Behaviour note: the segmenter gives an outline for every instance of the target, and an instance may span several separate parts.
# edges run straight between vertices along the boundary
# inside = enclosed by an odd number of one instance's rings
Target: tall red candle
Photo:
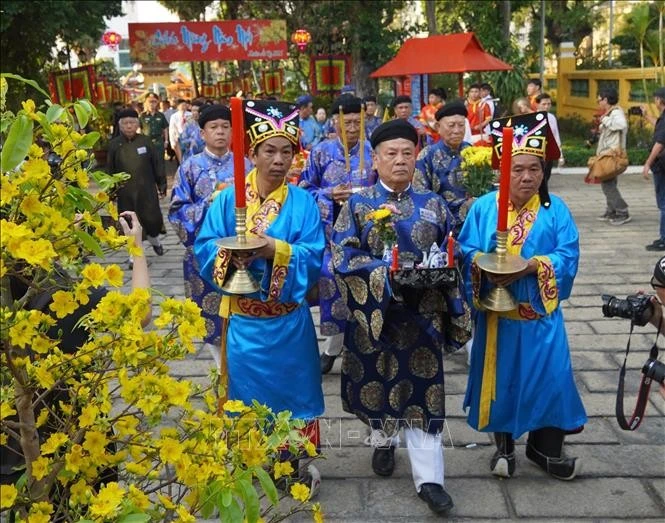
[[[499,201],[498,208],[498,212],[497,231],[507,231],[508,209],[511,169],[513,134],[513,127],[503,127],[502,153],[500,167]]]
[[[392,250],[391,271],[397,271],[399,268],[399,250],[397,244],[395,244],[392,248]]]
[[[447,245],[447,265],[449,268],[454,267],[454,245],[455,241],[453,237],[452,232],[448,234]]]
[[[244,157],[244,118],[242,102],[242,98],[231,97],[232,140],[234,167],[234,182],[236,207],[246,207],[245,182],[246,184]]]

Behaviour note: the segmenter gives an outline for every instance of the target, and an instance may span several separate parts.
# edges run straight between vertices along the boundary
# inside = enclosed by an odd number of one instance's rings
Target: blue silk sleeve
[[[271,260],[256,260],[258,270],[263,266],[263,274],[261,280],[261,298],[265,300],[269,299],[287,303],[292,302],[300,303],[304,302],[308,291],[318,282],[322,264],[325,241],[324,231],[316,205],[311,196],[290,185],[287,203],[281,212],[287,212],[286,220],[277,219],[267,230],[266,235],[274,237],[277,241],[275,257]]]
[[[172,191],[171,201],[168,213],[168,219],[175,227],[181,240],[185,246],[189,246],[194,243],[196,230],[205,213],[207,202],[194,194],[193,189],[196,182],[193,178],[193,159],[191,157],[181,164],[176,173],[176,179]]]
[[[207,281],[217,288],[212,276],[215,259],[219,250],[217,243],[218,239],[235,235],[235,196],[233,190],[230,188],[225,190],[213,201],[208,210],[194,242],[194,254],[199,264],[201,276]]]

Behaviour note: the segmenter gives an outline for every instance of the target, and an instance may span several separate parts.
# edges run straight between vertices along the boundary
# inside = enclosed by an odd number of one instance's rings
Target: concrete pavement
[[[630,208],[632,222],[618,227],[595,220],[605,209],[600,186],[583,184],[584,170],[563,169],[551,177],[551,191],[564,199],[571,209],[580,231],[581,253],[580,267],[571,298],[564,305],[566,324],[578,386],[590,420],[582,434],[567,438],[567,454],[583,459],[582,474],[572,482],[556,481],[531,464],[524,456],[524,438],[517,442],[517,474],[508,480],[497,479],[489,474],[489,461],[494,449],[488,434],[476,432],[467,426],[462,406],[467,370],[465,353],[448,356],[445,362],[448,424],[444,434],[446,487],[456,504],[448,519],[482,521],[663,521],[665,517],[665,400],[654,390],[651,394],[645,421],[636,432],[622,432],[613,415],[618,374],[626,344],[629,325],[627,320],[602,318],[600,294],[606,293],[623,297],[640,289],[646,289],[659,253],[648,253],[643,247],[658,236],[658,216],[652,184],[642,180],[639,168],[632,168],[619,180],[619,187]],[[328,522],[423,522],[437,519],[416,496],[405,448],[398,450],[394,477],[382,479],[371,472],[371,449],[364,445],[365,426],[343,411],[339,397],[339,360],[331,373],[323,378],[326,406],[325,418],[321,424],[325,458],[316,463],[324,478],[319,499]],[[169,296],[183,296],[181,260],[184,251],[169,225],[164,257],[156,257],[147,245],[153,287]],[[642,367],[655,336],[653,327],[637,328],[633,338],[626,387],[626,411],[632,412]],[[205,381],[213,361],[207,352],[201,351],[173,368],[183,378]]]

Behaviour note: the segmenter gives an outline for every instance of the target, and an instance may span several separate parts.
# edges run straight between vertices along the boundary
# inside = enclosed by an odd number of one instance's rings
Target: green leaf
[[[1,171],[5,173],[12,170],[16,167],[23,161],[27,154],[33,139],[32,130],[33,132],[33,121],[27,116],[23,114],[19,114],[12,124],[3,147],[0,159]]]
[[[124,517],[117,522],[119,523],[145,523],[151,520],[149,514],[135,513],[134,514],[130,514]]]
[[[220,496],[221,506],[225,508],[229,507],[233,499],[232,492],[230,488],[225,488],[227,489],[222,490],[220,494]]]
[[[224,510],[220,510],[220,521],[223,523],[238,523],[239,521],[243,521],[243,512],[236,499],[232,499],[230,506]],[[248,522],[251,521],[247,517]]]
[[[96,118],[98,113],[96,108],[86,99],[82,99],[77,102],[81,104],[92,117]]]
[[[265,493],[272,505],[276,506],[279,502],[279,498],[277,490],[272,479],[268,473],[264,469],[260,467],[255,467],[253,471],[260,483]]]
[[[95,131],[91,131],[93,132],[88,133],[80,140],[78,144],[77,144],[79,148],[88,149],[93,147],[95,143],[99,140],[100,133]]]
[[[95,238],[83,230],[78,229],[74,231],[76,235],[81,241],[86,248],[100,258],[104,258],[104,254],[99,244]]]
[[[89,120],[90,113],[85,107],[78,102],[74,102],[74,109],[79,125],[81,129],[85,128]]]
[[[46,117],[49,123],[57,121],[60,119],[65,110],[61,105],[56,104],[52,104],[46,111]]]
[[[203,501],[201,511],[201,515],[206,519],[210,517],[214,509],[217,505],[217,499],[221,489],[222,482],[218,480],[214,481],[206,486],[203,496]]]
[[[0,76],[2,77],[15,79],[20,81],[29,85],[41,93],[47,98],[50,98],[50,95],[33,80],[30,80],[18,75],[10,73],[1,73]]]
[[[237,480],[236,488],[243,500],[245,511],[245,516],[248,522],[249,523],[253,523],[257,521],[259,516],[260,508],[258,495],[251,482],[249,479],[244,478]]]

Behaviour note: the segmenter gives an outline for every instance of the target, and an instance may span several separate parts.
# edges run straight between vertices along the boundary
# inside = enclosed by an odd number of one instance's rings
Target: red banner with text
[[[286,22],[282,20],[226,20],[210,22],[136,23],[129,23],[130,52],[133,61],[143,63],[185,61],[245,60],[271,60],[286,59],[288,55],[286,35]]]

